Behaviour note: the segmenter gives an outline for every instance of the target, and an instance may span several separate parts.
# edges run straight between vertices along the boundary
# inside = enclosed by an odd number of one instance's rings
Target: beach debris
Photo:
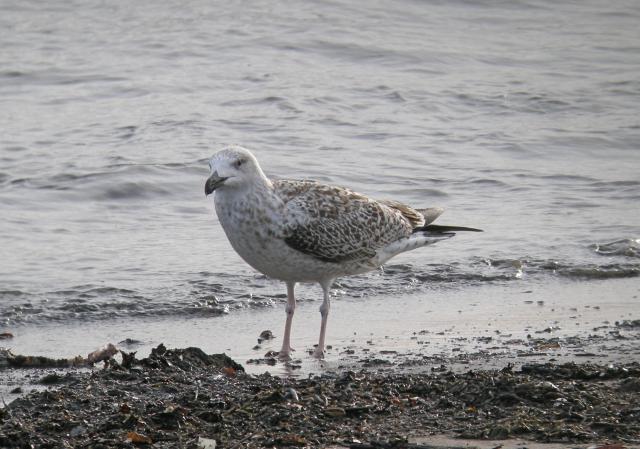
[[[640,319],[635,319],[633,320],[629,320],[617,321],[614,323],[616,327],[630,329],[636,328],[640,328]]]
[[[294,402],[299,402],[299,396],[296,390],[292,388],[288,388],[285,393],[284,395],[285,399],[289,399]]]
[[[76,425],[78,426],[73,427],[69,433],[70,438],[75,438],[85,434],[87,432],[87,428],[85,426],[81,425]]]
[[[0,333],[0,340],[3,340],[10,339],[14,338],[14,335],[10,332],[4,332]]]
[[[324,411],[325,415],[330,416],[328,417],[337,418],[344,417],[346,416],[346,412],[344,408],[340,407],[327,407]]]
[[[235,368],[231,367],[224,367],[222,370],[223,373],[228,377],[234,377],[237,375],[237,371]]]
[[[59,383],[63,381],[63,376],[57,373],[53,373],[46,375],[37,382],[43,385],[51,385]]]
[[[304,436],[296,434],[287,434],[278,437],[273,440],[269,446],[273,445],[278,446],[288,446],[303,447],[308,445],[308,443]]]
[[[544,329],[535,331],[536,334],[549,333],[556,332],[554,331],[560,330],[560,327],[558,326],[550,326]]]
[[[328,398],[324,395],[319,395],[315,394],[312,398],[314,401],[320,404],[325,407],[329,406],[328,405]]]
[[[87,363],[94,364],[99,362],[105,360],[111,359],[114,355],[118,353],[117,347],[111,343],[108,344],[97,350],[90,353],[86,358]]]
[[[612,444],[607,444],[596,446],[591,446],[586,449],[626,449],[629,447],[622,443],[610,443]]]
[[[135,356],[137,352],[138,351],[128,352],[120,350],[120,353],[122,357],[122,367],[126,368],[127,369],[131,369],[133,366],[136,360]]]
[[[171,404],[161,411],[151,415],[151,419],[160,429],[171,430],[177,430],[182,426],[185,421],[185,418],[188,413],[188,410],[182,406]]]
[[[183,370],[191,370],[203,368],[221,370],[225,367],[229,367],[233,368],[238,372],[244,372],[244,368],[224,353],[218,354],[206,354],[201,348],[192,347],[181,349],[168,349],[162,344],[161,344],[151,350],[151,354],[146,358],[139,361],[140,365],[150,368],[165,369],[168,367],[176,367]]]
[[[208,438],[199,437],[197,443],[197,448],[200,449],[216,449],[216,444],[217,446],[216,440]]]
[[[143,344],[143,342],[139,340],[130,338],[126,338],[118,343],[118,345],[123,346],[127,346],[129,347],[134,346],[138,346]]]
[[[257,358],[247,360],[246,363],[256,365],[260,365],[262,364],[271,366],[275,366],[278,362],[276,358],[274,357],[264,357],[266,358],[262,358],[256,359]]]
[[[79,356],[67,359],[67,358],[56,359],[42,356],[33,356],[15,355],[9,349],[0,348],[0,369],[5,368],[32,368],[36,369],[41,368],[66,368],[84,365],[85,362],[83,358]]]
[[[620,391],[631,392],[640,392],[640,378],[628,378],[621,382],[620,386],[619,387]]]
[[[326,372],[320,375],[284,379],[268,374],[246,375],[225,354],[207,354],[197,348],[171,349],[158,345],[146,359],[134,360],[130,369],[109,363],[105,369],[79,372],[68,380],[64,374],[46,391],[29,393],[0,410],[0,447],[120,447],[124,445],[156,445],[164,447],[230,447],[254,449],[265,447],[330,447],[416,449],[430,446],[410,443],[411,429],[422,429],[426,434],[437,433],[472,438],[513,438],[585,447],[590,444],[629,443],[640,439],[640,363],[614,364],[575,363],[513,364],[506,369],[452,371],[449,361],[444,359],[446,369],[430,372],[431,363],[414,373],[384,366],[377,369]],[[227,366],[236,369],[236,377],[223,374]]]
[[[538,341],[540,342],[535,342],[534,347],[535,351],[543,351],[553,349],[561,349],[561,344],[557,341]]]
[[[260,344],[266,340],[270,340],[274,338],[274,335],[272,331],[270,330],[265,330],[261,332],[257,340],[259,345]]]
[[[130,431],[132,432],[128,432],[126,436],[127,440],[134,444],[152,444],[153,442],[151,438],[145,435],[136,432]]]
[[[267,404],[272,403],[282,402],[286,399],[282,392],[278,389],[274,389],[263,393],[257,396],[256,398],[259,402]]]

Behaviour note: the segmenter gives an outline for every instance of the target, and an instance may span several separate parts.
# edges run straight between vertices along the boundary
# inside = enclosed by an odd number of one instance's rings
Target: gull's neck
[[[253,180],[252,185],[253,190],[269,192],[273,192],[273,184],[269,178],[263,172],[259,166],[258,169],[258,176]]]
[[[234,186],[231,188],[220,188],[216,193],[216,198],[228,202],[233,202],[251,197],[268,198],[274,195],[274,188],[273,184],[261,170],[258,176],[246,183],[240,186]]]
[[[256,174],[258,174],[247,184],[245,192],[249,193],[253,193],[262,196],[267,196],[273,194],[273,184],[269,178],[263,172],[259,166]]]

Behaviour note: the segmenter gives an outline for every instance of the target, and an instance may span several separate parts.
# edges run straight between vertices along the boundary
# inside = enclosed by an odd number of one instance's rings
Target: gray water
[[[0,0],[0,315],[5,328],[53,323],[108,322],[124,318],[204,317],[272,306],[284,301],[284,286],[252,271],[231,249],[214,214],[212,199],[203,195],[208,156],[227,144],[238,143],[254,151],[268,175],[283,178],[310,178],[345,186],[377,198],[391,198],[421,207],[442,206],[448,210],[438,222],[484,228],[484,234],[465,235],[397,258],[383,270],[338,281],[333,292],[341,299],[419,294],[443,289],[465,291],[479,285],[521,283],[523,290],[553,281],[596,284],[600,295],[616,296],[616,278],[638,277],[640,267],[640,3],[633,1],[602,2],[508,1],[335,1],[295,2],[19,1]],[[317,301],[318,289],[306,286],[299,290],[301,300]]]

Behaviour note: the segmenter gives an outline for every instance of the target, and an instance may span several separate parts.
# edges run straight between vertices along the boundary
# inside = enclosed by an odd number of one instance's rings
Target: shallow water
[[[284,287],[253,272],[231,249],[203,192],[208,156],[226,144],[239,143],[255,152],[267,173],[275,177],[310,178],[343,185],[378,198],[391,198],[418,206],[442,206],[448,210],[439,222],[484,228],[485,233],[464,236],[396,258],[385,270],[338,281],[333,292],[340,298],[383,297],[390,298],[513,283],[543,285],[553,279],[578,284],[640,275],[640,87],[639,6],[637,2],[561,4],[543,1],[489,2],[316,2],[303,5],[284,2],[221,3],[197,1],[184,5],[159,5],[155,2],[27,2],[0,2],[0,318],[7,329],[93,323],[94,329],[125,318],[212,317],[245,309],[262,309],[284,301]],[[301,300],[318,300],[318,287],[301,286]],[[606,294],[617,295],[614,282]]]

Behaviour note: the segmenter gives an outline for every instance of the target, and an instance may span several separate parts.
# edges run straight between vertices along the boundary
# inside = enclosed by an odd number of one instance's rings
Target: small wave
[[[505,186],[509,185],[502,181],[494,179],[486,178],[476,178],[465,181],[468,183],[480,185],[486,185],[502,187],[507,187]]]
[[[416,187],[414,188],[400,188],[388,189],[389,197],[399,197],[403,196],[408,197],[413,196],[421,198],[428,198],[428,199],[448,197],[450,195],[446,192],[441,190],[428,188],[420,188]]]
[[[270,105],[274,105],[279,109],[286,112],[301,113],[302,111],[297,108],[289,101],[285,97],[271,96],[264,97],[257,97],[246,99],[234,100],[230,100],[222,103],[221,106],[228,107],[242,107],[251,106]]]
[[[617,241],[601,244],[597,243],[592,245],[591,247],[597,254],[605,256],[622,256],[634,258],[640,258],[640,239],[622,239]]]
[[[79,289],[71,288],[38,295],[33,295],[22,292],[7,290],[0,292],[0,298],[6,299],[0,308],[0,317],[5,324],[37,324],[49,322],[67,323],[72,322],[86,322],[123,319],[174,316],[208,316],[226,314],[232,310],[244,308],[252,301],[239,301],[240,289],[231,295],[187,294],[183,296],[169,295],[159,299],[157,294],[151,297],[137,291],[113,287],[101,287],[88,289],[83,287]],[[262,307],[268,304],[256,301],[251,307]],[[220,299],[225,295],[228,299]]]
[[[630,180],[619,180],[617,181],[598,181],[591,184],[595,187],[616,187],[614,188],[623,187],[636,187],[640,186],[640,181]]]
[[[12,298],[24,296],[27,296],[28,294],[19,290],[0,290],[0,298]]]
[[[518,91],[502,94],[474,94],[455,92],[450,92],[452,98],[455,98],[461,105],[475,109],[481,108],[502,113],[509,111],[514,111],[532,114],[543,114],[566,111],[577,108],[574,104],[562,100],[550,93],[533,93]],[[486,61],[494,64],[497,61]]]
[[[5,78],[18,78],[26,76],[26,73],[24,72],[19,71],[15,70],[6,70],[8,71],[4,71],[0,72],[0,77]]]
[[[549,175],[540,176],[541,180],[542,179],[557,181],[561,181],[574,182],[578,181],[585,182],[596,182],[595,178],[578,175],[556,174],[551,174]]]
[[[74,302],[72,303],[66,303],[57,308],[62,311],[67,311],[75,313],[89,313],[93,314],[100,311],[100,306],[95,304],[79,303]]]
[[[146,198],[170,193],[168,189],[163,188],[158,185],[147,182],[126,182],[115,186],[110,186],[99,192],[97,192],[92,196],[96,199],[111,200]]]
[[[244,275],[208,272],[191,273],[190,278],[179,283],[169,290],[151,290],[139,291],[134,289],[88,284],[37,294],[8,289],[0,291],[0,316],[5,323],[28,323],[88,321],[175,316],[218,316],[244,309],[261,309],[286,302],[283,283],[258,275]],[[546,281],[551,277],[580,281],[587,281],[639,277],[640,263],[610,263],[606,264],[578,263],[557,260],[528,258],[479,258],[448,264],[435,264],[415,266],[407,263],[386,265],[382,269],[362,275],[340,278],[334,285],[332,294],[347,298],[360,298],[374,296],[387,296],[391,298],[407,294],[430,292],[436,289],[459,289],[464,287],[521,282],[526,279]],[[316,284],[299,284],[296,291],[299,301],[319,301],[322,297]],[[615,242],[610,248],[628,247],[630,240]]]
[[[12,189],[33,189],[75,193],[80,192],[84,198],[96,200],[114,200],[157,197],[175,194],[175,189],[181,186],[172,183],[171,188],[167,188],[167,180],[176,178],[172,172],[179,171],[185,173],[201,173],[203,165],[195,163],[135,164],[127,163],[108,166],[106,171],[79,172],[65,171],[53,174],[49,176],[12,178],[7,174],[0,174],[0,184]]]
[[[116,128],[115,132],[116,131],[118,135],[118,138],[125,140],[131,139],[135,135],[138,130],[138,126],[129,125],[131,126],[127,126]]]
[[[55,71],[47,70],[27,72],[14,70],[9,70],[0,72],[0,77],[8,81],[15,83],[21,83],[22,85],[51,86],[59,85],[61,86],[87,84],[118,83],[129,80],[127,78],[116,76],[107,76],[103,74],[81,74],[68,70],[67,71],[59,69]]]
[[[347,61],[350,63],[356,62],[365,63],[373,63],[385,65],[394,64],[400,64],[405,67],[414,65],[415,61],[417,60],[415,56],[406,51],[397,51],[390,49],[374,46],[372,42],[367,45],[360,45],[356,43],[349,43],[319,39],[310,42],[309,44],[312,51],[325,55],[333,60]]]
[[[565,268],[557,271],[560,276],[576,279],[598,280],[603,279],[628,278],[640,276],[640,266],[634,265],[623,266],[619,265],[613,265],[609,266],[592,266]]]
[[[399,91],[392,91],[384,96],[386,99],[392,102],[398,103],[402,103],[406,102],[406,100]]]
[[[314,119],[310,120],[310,123],[333,127],[352,127],[354,128],[358,126],[356,123],[350,122],[332,117],[324,117],[326,118]],[[338,150],[342,151],[344,149],[340,147],[333,148],[320,148],[320,150],[325,150],[329,149],[334,150]]]
[[[575,279],[590,280],[636,277],[640,275],[640,264],[608,264],[602,265],[586,263],[572,263],[553,260],[535,259],[524,258],[522,259],[485,259],[481,261],[477,261],[475,265],[480,265],[484,264],[492,269],[503,273],[497,276],[496,280],[503,279],[507,280],[512,279],[519,279],[525,277],[534,278],[548,276],[549,273],[556,276]]]

